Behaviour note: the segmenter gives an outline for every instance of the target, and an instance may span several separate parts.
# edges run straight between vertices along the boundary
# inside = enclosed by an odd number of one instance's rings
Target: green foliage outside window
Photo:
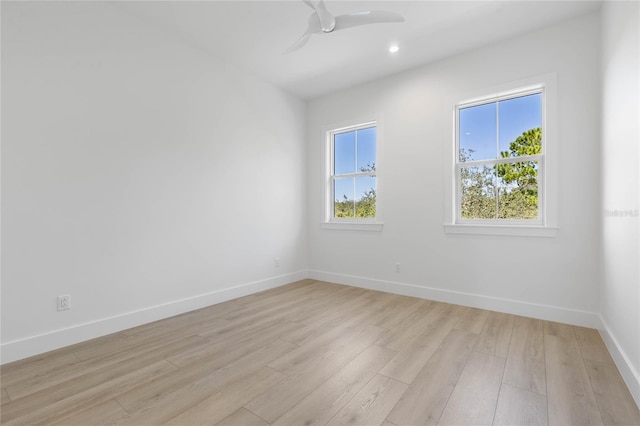
[[[465,167],[461,167],[461,217],[465,219],[536,219],[538,215],[538,166],[537,161],[522,161],[513,163]],[[514,141],[510,143],[509,151],[500,152],[501,158],[515,158],[523,156],[542,154],[542,132],[540,127],[526,131]],[[474,152],[461,150],[461,159],[464,162],[469,160]]]
[[[351,200],[345,195],[343,195],[343,200],[335,200],[334,205],[334,216],[337,218],[376,218],[376,188],[371,188],[363,193],[359,200]],[[375,177],[376,167],[375,163],[372,164],[368,163],[367,165],[360,168],[360,172],[371,172]]]

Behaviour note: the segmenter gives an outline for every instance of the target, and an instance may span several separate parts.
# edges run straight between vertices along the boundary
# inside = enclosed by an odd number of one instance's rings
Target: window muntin
[[[329,221],[335,222],[362,221],[371,221],[376,219],[376,191],[377,129],[375,121],[334,130],[327,133],[330,146],[330,172],[329,181],[330,193],[328,210],[329,214]]]
[[[455,171],[456,185],[456,223],[523,224],[544,225],[543,192],[544,150],[544,128],[543,111],[544,93],[542,87],[532,90],[513,92],[507,95],[456,105],[456,164]]]

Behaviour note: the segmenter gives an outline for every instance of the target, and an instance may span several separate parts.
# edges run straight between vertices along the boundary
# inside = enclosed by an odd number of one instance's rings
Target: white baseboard
[[[32,356],[137,326],[216,304],[243,296],[277,287],[307,278],[307,271],[300,271],[240,285],[159,305],[154,306],[61,329],[4,343],[0,347],[1,363],[7,363]]]
[[[545,305],[454,291],[402,283],[320,271],[310,270],[308,277],[313,279],[403,295],[467,306],[557,322],[599,329],[601,324],[599,315],[595,313],[554,306]]]
[[[634,367],[626,353],[620,345],[608,326],[602,317],[600,317],[601,325],[599,329],[600,334],[612,357],[619,371],[638,407],[640,407],[640,374]]]

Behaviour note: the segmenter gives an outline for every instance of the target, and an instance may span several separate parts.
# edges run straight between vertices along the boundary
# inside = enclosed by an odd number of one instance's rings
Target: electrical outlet
[[[69,310],[70,308],[70,295],[59,295],[57,301],[57,310],[60,311]]]
[[[397,262],[395,264],[395,272],[399,273],[400,271],[400,264],[401,263]]]
[[[274,266],[277,268],[281,267],[280,266],[280,260],[279,258],[275,258],[274,262]]]

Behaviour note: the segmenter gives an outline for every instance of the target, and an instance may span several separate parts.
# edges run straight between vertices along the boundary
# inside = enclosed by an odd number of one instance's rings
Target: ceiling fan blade
[[[291,46],[286,50],[285,50],[284,54],[287,54],[297,50],[304,46],[308,41],[311,37],[312,34],[308,33],[305,33]]]
[[[405,20],[403,16],[397,13],[389,11],[363,11],[337,16],[336,19],[335,30],[339,30],[358,26],[379,23],[383,23],[404,22]]]
[[[309,16],[308,23],[308,27],[304,34],[291,46],[284,52],[285,54],[290,53],[300,48],[306,44],[312,35],[318,33],[322,33],[320,21],[318,15],[314,13]]]

